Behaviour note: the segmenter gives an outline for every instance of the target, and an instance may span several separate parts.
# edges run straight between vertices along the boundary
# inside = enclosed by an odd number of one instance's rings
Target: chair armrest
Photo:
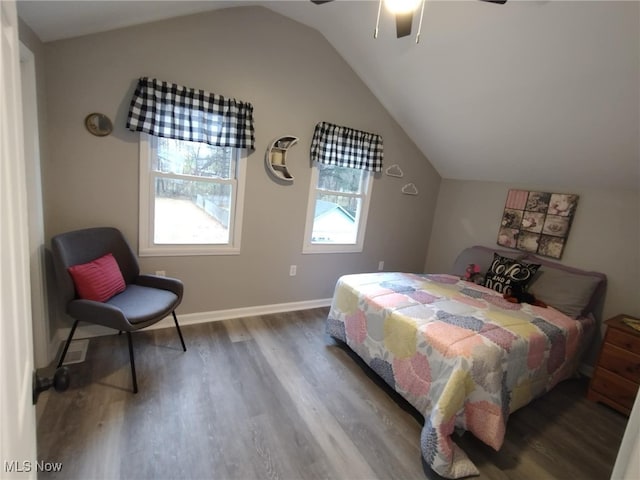
[[[154,275],[145,274],[137,276],[133,283],[142,286],[171,291],[181,300],[183,295],[184,287],[183,283],[181,280],[173,278]]]
[[[67,306],[67,313],[75,319],[105,326],[111,328],[123,331],[131,331],[132,326],[127,320],[125,316],[121,310],[115,306],[104,303],[91,300],[81,299],[77,299],[69,302]]]

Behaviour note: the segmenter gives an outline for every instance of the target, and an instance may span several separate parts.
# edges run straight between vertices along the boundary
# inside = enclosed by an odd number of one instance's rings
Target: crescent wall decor
[[[294,136],[281,136],[272,141],[266,151],[265,162],[268,170],[276,179],[288,182],[293,182],[294,178],[289,172],[287,167],[286,160],[288,150],[298,142],[298,138]]]
[[[102,113],[94,112],[86,116],[84,122],[87,129],[90,133],[96,136],[106,136],[112,133],[113,127],[112,123],[108,116]]]
[[[511,189],[508,193],[496,244],[558,259],[561,258],[577,206],[579,196],[574,194],[562,194]]]

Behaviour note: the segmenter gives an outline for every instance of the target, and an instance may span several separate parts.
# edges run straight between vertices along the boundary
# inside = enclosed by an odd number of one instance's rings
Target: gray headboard
[[[483,275],[487,272],[493,259],[494,253],[510,258],[528,263],[541,264],[540,268],[528,287],[528,291],[544,302],[575,318],[591,313],[600,320],[606,292],[607,278],[605,274],[571,267],[524,252],[511,250],[503,250],[481,246],[473,246],[465,249],[459,254],[454,263],[450,273],[459,276],[463,276],[467,267],[471,263],[478,264]]]
[[[457,276],[463,276],[468,265],[471,264],[476,264],[480,266],[480,270],[483,275],[487,272],[493,260],[494,252],[506,257],[514,259],[520,259],[525,256],[524,252],[509,250],[503,250],[480,246],[472,246],[461,251],[454,263],[450,273]]]

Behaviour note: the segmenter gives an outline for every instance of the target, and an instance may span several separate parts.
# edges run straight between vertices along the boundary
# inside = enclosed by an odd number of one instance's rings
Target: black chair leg
[[[176,314],[175,315],[175,311],[172,311],[173,316],[176,327],[180,338],[183,349],[183,351],[186,351],[187,350],[183,338],[180,327],[179,326]]]
[[[77,326],[79,322],[78,320],[75,320],[65,345],[60,359],[58,363],[57,368],[61,367],[65,358]]]
[[[137,379],[136,375],[134,358],[133,347],[132,337],[131,332],[126,331],[127,334],[129,350],[130,361],[132,377],[133,391],[134,394],[138,393]]]

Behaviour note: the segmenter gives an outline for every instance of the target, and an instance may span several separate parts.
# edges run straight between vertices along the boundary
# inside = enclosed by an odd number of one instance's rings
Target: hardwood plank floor
[[[308,310],[182,327],[188,352],[182,352],[175,328],[138,332],[133,336],[140,393],[132,395],[126,336],[115,335],[91,339],[85,363],[70,366],[73,386],[62,394],[47,392],[38,409],[38,460],[64,463],[62,472],[39,473],[40,478],[87,479],[373,479],[421,479],[438,477],[423,468],[419,447],[422,416],[390,390],[348,350],[323,333],[328,308]],[[627,419],[617,412],[585,399],[586,379],[565,380],[556,389],[510,416],[504,447],[497,453],[467,433],[455,440],[479,467],[481,479],[609,479]]]

